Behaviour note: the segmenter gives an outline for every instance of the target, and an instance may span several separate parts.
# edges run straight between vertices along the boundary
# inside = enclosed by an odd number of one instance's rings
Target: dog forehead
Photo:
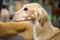
[[[34,6],[38,7],[36,6],[40,7],[41,5],[37,3],[31,3],[29,4],[25,4],[25,6],[26,6],[36,7]]]
[[[36,3],[31,3],[29,4],[25,4],[22,9],[26,8],[33,9],[40,8],[42,6],[40,4]]]
[[[37,10],[42,7],[41,6],[41,5],[37,3],[32,3],[28,4],[25,4],[19,11],[15,12],[18,13],[25,10],[24,9],[24,8],[28,8],[28,10],[32,11]]]

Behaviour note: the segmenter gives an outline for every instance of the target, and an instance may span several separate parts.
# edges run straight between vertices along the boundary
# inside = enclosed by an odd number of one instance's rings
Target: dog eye
[[[28,8],[24,8],[25,11],[28,11]]]

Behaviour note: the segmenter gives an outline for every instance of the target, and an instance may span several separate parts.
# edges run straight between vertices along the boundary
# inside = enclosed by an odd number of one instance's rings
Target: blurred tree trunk
[[[60,9],[60,0],[57,1],[59,2],[58,6]]]
[[[0,11],[1,13],[1,9],[3,4],[3,0],[0,0]]]

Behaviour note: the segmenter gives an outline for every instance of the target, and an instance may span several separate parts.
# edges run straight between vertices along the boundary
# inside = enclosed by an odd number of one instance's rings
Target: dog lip
[[[17,20],[19,21],[15,20],[14,22],[18,22],[25,21],[32,21],[30,20]]]

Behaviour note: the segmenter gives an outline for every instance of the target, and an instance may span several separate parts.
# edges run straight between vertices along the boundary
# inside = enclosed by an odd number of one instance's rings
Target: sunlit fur
[[[33,34],[34,40],[46,40],[52,37],[53,36],[55,36],[53,35],[59,32],[59,29],[54,27],[52,26],[54,25],[52,25],[47,13],[43,7],[39,4],[35,3],[31,3],[29,4],[25,4],[22,8],[21,10],[17,11],[14,15],[13,20],[17,22],[18,20],[18,22],[21,21],[28,20],[32,22],[33,28],[32,26],[33,30]],[[27,11],[23,9],[25,8],[29,9]]]
[[[24,21],[22,22],[0,22],[0,39],[6,40],[8,38],[13,36],[14,35],[22,35],[24,38],[24,40],[33,40],[33,35],[31,26],[31,22],[29,21]]]

